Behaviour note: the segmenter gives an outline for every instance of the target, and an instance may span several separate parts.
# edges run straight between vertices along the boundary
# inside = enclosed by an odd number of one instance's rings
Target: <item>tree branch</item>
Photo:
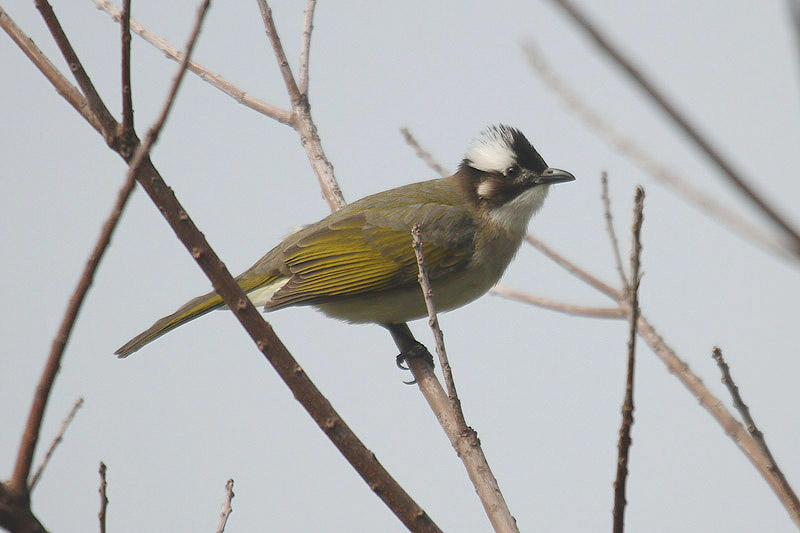
[[[449,173],[436,161],[432,155],[421,146],[408,128],[401,128],[400,131],[406,142],[415,151],[416,155],[440,176],[447,176]]]
[[[301,48],[299,66],[299,91],[302,96],[308,98],[309,72],[309,63],[311,35],[313,30],[313,20],[316,4],[316,0],[308,0],[304,16],[304,26],[303,30]]]
[[[232,499],[235,495],[233,491],[234,483],[234,479],[228,479],[225,485],[225,492],[226,494],[225,499],[222,505],[222,510],[220,514],[220,519],[217,528],[216,533],[224,533],[225,528],[229,517],[233,510],[231,505]]]
[[[231,97],[239,103],[279,122],[286,125],[292,125],[292,120],[290,112],[272,105],[260,99],[255,97],[231,83],[224,78],[196,62],[189,60],[188,69],[203,80]],[[180,62],[183,56],[181,51],[171,45],[164,39],[154,34],[145,28],[134,19],[130,19],[131,30],[147,42],[162,52],[169,58]],[[121,22],[122,12],[107,0],[92,0],[98,8],[110,15],[117,22]]]
[[[753,181],[746,177],[728,161],[696,127],[664,94],[651,80],[646,77],[620,49],[613,45],[593,22],[569,0],[552,0],[562,7],[572,20],[586,32],[598,48],[617,64],[639,88],[645,91],[651,99],[696,145],[717,167],[720,172],[753,204],[777,226],[782,229],[791,242],[790,251],[796,256],[800,256],[800,233],[772,206],[756,192],[750,183]]]
[[[100,533],[106,533],[106,524],[107,508],[109,501],[107,497],[107,485],[106,474],[107,468],[104,462],[101,460],[99,468],[99,473],[101,481],[98,491],[100,495],[100,508],[98,515]]]
[[[524,48],[530,65],[561,100],[562,104],[571,112],[580,119],[602,139],[644,171],[702,213],[716,221],[745,240],[769,252],[785,258],[794,257],[787,249],[785,242],[779,242],[772,234],[765,231],[743,218],[741,213],[727,207],[685,179],[678,173],[657,159],[639,144],[604,118],[584,100],[561,78],[555,72],[533,42],[528,42]]]
[[[713,347],[712,356],[717,363],[722,374],[722,382],[728,390],[733,400],[734,405],[742,417],[748,432],[756,443],[758,444],[763,452],[768,463],[768,468],[783,488],[790,500],[793,509],[800,514],[800,501],[777,464],[767,444],[763,434],[758,428],[750,413],[749,407],[745,404],[733,379],[728,365],[724,360],[721,348]]]
[[[629,306],[629,328],[627,370],[625,397],[622,409],[622,423],[619,432],[617,467],[616,478],[614,484],[613,533],[624,533],[624,512],[626,503],[626,481],[628,473],[628,462],[631,439],[630,433],[633,422],[634,399],[633,401],[634,383],[635,349],[638,317],[639,313],[638,298],[641,245],[640,236],[643,217],[643,210],[644,190],[639,186],[636,192],[634,212],[634,219],[632,227],[632,241],[630,257],[630,272],[631,278],[626,284]]]
[[[51,83],[59,94],[97,131],[102,133],[102,127],[97,116],[90,110],[85,96],[63,76],[38,47],[14,22],[8,14],[0,6],[0,25],[31,61]]]
[[[496,285],[490,291],[490,293],[507,299],[514,300],[570,315],[593,318],[610,319],[624,319],[626,315],[624,311],[618,307],[614,308],[598,308],[568,304],[536,296],[501,285]]]
[[[107,143],[113,142],[116,137],[117,122],[103,102],[86,72],[47,0],[35,0],[35,4],[42,16],[84,95],[91,111],[97,118],[101,126],[101,131]]]
[[[46,453],[44,458],[32,477],[29,486],[29,492],[33,491],[41,476],[44,470],[48,464],[56,448],[61,442],[65,433],[75,416],[77,412],[83,405],[84,400],[82,397],[77,399],[67,416],[63,421],[56,435]]]

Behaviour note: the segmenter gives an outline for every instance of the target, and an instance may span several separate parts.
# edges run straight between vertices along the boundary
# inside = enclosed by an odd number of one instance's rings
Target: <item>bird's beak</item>
[[[552,168],[547,168],[542,173],[540,177],[536,180],[538,184],[547,184],[547,185],[572,181],[576,179],[571,173],[560,169]]]

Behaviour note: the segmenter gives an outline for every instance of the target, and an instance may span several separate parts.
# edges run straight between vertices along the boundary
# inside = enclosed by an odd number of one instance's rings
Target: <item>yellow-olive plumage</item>
[[[548,168],[518,130],[501,126],[490,129],[472,146],[456,175],[408,185],[363,198],[320,220],[291,234],[236,279],[252,301],[270,311],[293,305],[313,305],[329,316],[352,322],[401,323],[427,314],[417,279],[418,269],[411,243],[411,227],[420,223],[423,248],[437,308],[445,311],[468,303],[486,292],[499,279],[519,247],[532,214],[541,206],[550,184],[575,179],[566,172]],[[224,305],[217,293],[212,292],[195,298],[124,345],[116,353],[122,358],[176,327]]]

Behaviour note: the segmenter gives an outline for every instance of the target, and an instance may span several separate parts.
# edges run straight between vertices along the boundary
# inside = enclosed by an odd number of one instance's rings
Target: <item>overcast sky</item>
[[[523,130],[551,166],[570,170],[578,181],[554,187],[531,232],[611,284],[617,279],[603,223],[599,175],[605,169],[610,175],[613,210],[626,252],[634,187],[646,188],[641,306],[645,317],[727,406],[731,404],[710,354],[714,344],[722,347],[743,394],[790,482],[800,483],[797,306],[800,296],[799,264],[781,260],[745,242],[672,194],[617,153],[568,112],[528,66],[520,45],[533,39],[560,75],[606,117],[687,179],[769,230],[714,169],[593,47],[552,3],[509,1],[492,2],[319,2],[313,32],[310,95],[318,130],[347,200],[435,175],[405,144],[397,129],[407,126],[442,164],[455,169],[470,140],[488,125],[505,122]],[[405,530],[320,432],[230,314],[218,311],[177,330],[121,362],[113,351],[162,315],[209,288],[207,280],[141,189],[133,195],[79,316],[48,406],[37,461],[78,396],[86,401],[33,495],[35,514],[53,531],[96,531],[100,459],[108,464],[108,531],[214,531],[228,477],[237,484],[227,531],[401,531]],[[626,323],[576,318],[488,296],[440,318],[468,423],[474,428],[522,531],[609,531],[617,437],[625,381]],[[125,164],[55,91],[5,34],[0,39],[0,217],[3,356],[0,360],[0,476],[8,479],[40,371],[71,294],[125,175]],[[579,2],[782,212],[799,226],[797,161],[800,131],[798,52],[784,1],[636,2]],[[153,161],[229,269],[238,274],[295,227],[322,218],[328,211],[296,132],[248,109],[190,74],[153,156]],[[305,307],[267,315],[277,333],[350,426],[444,531],[488,531],[490,527],[461,464],[418,391],[394,365],[395,347],[383,328],[342,324]],[[793,531],[795,527],[771,490],[731,440],[645,345],[640,344],[626,521],[630,531]],[[284,108],[289,103],[255,2],[216,2],[212,7],[194,57],[249,92]],[[89,0],[52,2],[84,65],[112,110],[120,113],[118,27]],[[582,305],[614,305],[530,248],[523,247],[502,282],[533,294]],[[161,106],[176,65],[137,37],[133,40],[133,82],[137,129],[142,136]],[[134,18],[181,48],[193,23],[195,2],[133,1]],[[5,9],[65,73],[65,66],[32,2],[13,2]],[[304,2],[276,2],[272,7],[291,62],[297,63]],[[411,325],[421,340],[433,346],[425,320]]]

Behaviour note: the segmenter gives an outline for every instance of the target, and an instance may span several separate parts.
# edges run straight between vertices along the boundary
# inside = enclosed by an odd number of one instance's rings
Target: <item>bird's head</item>
[[[566,171],[549,167],[523,134],[518,129],[503,125],[489,127],[471,143],[458,170],[466,182],[467,191],[476,206],[483,211],[495,222],[515,231],[524,231],[532,215],[541,207],[550,185],[575,180],[574,176]]]

